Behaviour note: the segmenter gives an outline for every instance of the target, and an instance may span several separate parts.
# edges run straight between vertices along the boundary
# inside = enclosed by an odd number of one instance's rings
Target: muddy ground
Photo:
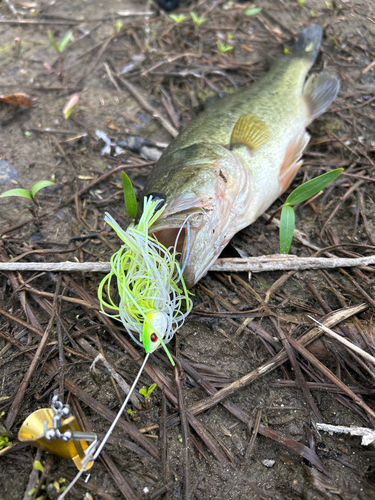
[[[172,139],[171,132],[180,130],[210,102],[261,78],[268,71],[267,54],[283,58],[304,26],[318,22],[324,29],[323,48],[314,69],[338,74],[341,80],[340,94],[330,109],[310,126],[311,142],[293,187],[333,168],[343,167],[346,171],[316,199],[296,209],[297,228],[306,234],[311,245],[294,240],[290,253],[302,256],[313,255],[312,244],[340,258],[372,255],[375,244],[375,3],[367,0],[305,0],[260,1],[256,4],[219,1],[182,1],[177,13],[187,15],[180,24],[144,1],[55,0],[21,1],[12,4],[0,2],[0,95],[26,94],[33,100],[30,108],[0,102],[0,193],[13,188],[29,189],[39,180],[53,180],[55,185],[40,191],[30,213],[26,198],[0,199],[0,258],[5,261],[35,249],[21,261],[107,261],[120,242],[102,219],[107,211],[124,227],[129,223],[123,200],[119,165],[123,165],[139,195],[155,160]],[[88,484],[81,482],[68,499],[95,498],[236,499],[375,499],[374,445],[362,446],[359,438],[317,432],[315,422],[374,428],[374,366],[351,353],[326,336],[310,349],[327,369],[358,394],[357,400],[339,390],[315,362],[296,352],[297,374],[289,361],[226,398],[197,414],[190,428],[189,461],[185,461],[182,426],[166,418],[176,413],[176,389],[172,367],[159,351],[150,361],[155,376],[143,375],[136,389],[157,382],[148,410],[140,397],[141,410],[126,415],[107,448],[107,457],[93,466]],[[77,472],[73,462],[42,452],[43,474],[32,468],[37,449],[15,441],[23,421],[35,410],[49,407],[53,395],[62,391],[82,427],[103,434],[112,417],[105,418],[105,409],[116,413],[124,396],[102,364],[97,364],[97,377],[90,374],[90,365],[99,351],[129,384],[137,374],[137,353],[123,330],[97,313],[96,292],[102,274],[64,274],[23,272],[0,274],[0,421],[14,434],[0,453],[0,500],[43,498],[58,498],[52,483],[67,484]],[[268,290],[286,273],[238,274],[210,273],[193,288],[194,310],[171,345],[184,364],[181,383],[186,409],[209,396],[203,386],[209,382],[219,390],[266,363],[281,347],[280,334],[298,338],[309,330],[309,314],[319,319],[337,310],[364,303],[367,309],[341,323],[338,331],[374,354],[375,267],[357,269],[291,272],[266,296]],[[236,236],[226,251],[227,256],[255,256],[279,253],[277,219],[269,224],[262,218]],[[57,300],[48,343],[37,358],[32,377],[24,388],[23,381],[50,319],[56,286],[64,298]],[[60,56],[48,39],[48,29],[59,43],[70,30],[73,34]],[[79,94],[79,105],[66,120],[62,108],[74,93]],[[139,136],[137,147],[116,152],[115,146],[132,136]],[[105,143],[96,136],[97,129],[113,140],[110,153],[101,154]],[[311,391],[310,402],[300,389],[302,374]],[[142,431],[146,438],[126,432],[126,425]],[[207,20],[195,27],[189,12]],[[292,188],[267,211],[272,215]],[[220,54],[217,43],[234,48]],[[255,7],[262,7],[260,13],[246,12]],[[187,373],[187,364],[200,374]],[[130,8],[135,15],[124,15]]]

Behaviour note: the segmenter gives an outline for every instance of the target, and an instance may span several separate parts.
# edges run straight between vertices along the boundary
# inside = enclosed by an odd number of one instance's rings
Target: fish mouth
[[[183,270],[183,275],[186,286],[190,288],[197,282],[204,272],[197,274],[197,268],[204,267],[204,261],[202,266],[197,258],[195,250],[195,245],[198,234],[204,224],[204,220],[206,215],[204,209],[196,207],[176,213],[170,214],[157,220],[151,227],[149,231],[150,235],[154,237],[163,245],[168,249],[172,248],[176,250],[177,255],[176,259]]]

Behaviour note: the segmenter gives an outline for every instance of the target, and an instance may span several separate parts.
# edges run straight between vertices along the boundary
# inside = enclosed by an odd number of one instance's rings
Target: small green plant
[[[284,47],[283,52],[286,56],[287,55],[290,53],[290,50],[286,47]]]
[[[322,190],[342,173],[343,169],[339,168],[331,171],[317,177],[305,183],[298,187],[289,195],[282,208],[280,219],[280,229],[279,233],[280,243],[280,254],[288,254],[292,242],[295,224],[295,214],[293,206],[305,201],[314,196]]]
[[[61,55],[65,49],[72,36],[72,32],[70,31],[66,34],[60,43],[60,44],[57,43],[51,31],[49,29],[47,33],[51,45],[53,46],[59,55]]]
[[[261,12],[262,8],[248,8],[247,10],[246,8],[245,15],[248,16],[252,16],[256,15]]]
[[[9,442],[9,438],[4,436],[0,436],[0,450],[10,445],[11,443]]]
[[[145,399],[146,408],[149,409],[150,407],[150,397],[152,393],[157,386],[157,384],[153,383],[148,389],[145,387],[141,388],[139,391],[139,393],[143,395]]]
[[[222,43],[218,41],[217,40],[216,44],[218,48],[220,54],[223,54],[232,50],[233,50],[234,46],[225,44],[226,43]]]
[[[44,472],[44,467],[40,461],[36,460],[33,463],[33,468],[41,472]]]
[[[71,114],[77,106],[79,101],[79,94],[73,94],[69,99],[63,109],[63,114],[65,119],[68,119]]]
[[[178,14],[180,15],[174,14],[170,14],[169,17],[178,24],[184,21],[187,17],[187,15],[183,14]]]
[[[135,419],[135,414],[133,410],[129,408],[128,410],[127,408],[127,413],[128,413],[132,421],[133,420]]]
[[[0,197],[5,197],[20,196],[26,198],[35,203],[35,195],[42,189],[46,187],[54,185],[54,182],[46,180],[43,180],[36,183],[32,186],[31,191],[24,189],[18,188],[6,191],[0,195]]]
[[[44,484],[40,485],[39,478],[36,482],[36,486],[28,491],[28,494],[31,498],[37,491],[43,491],[43,493],[34,500],[41,500],[54,499],[67,488],[62,485],[66,482],[66,478],[61,478],[57,481],[50,482],[47,486]],[[45,469],[39,460],[35,460],[33,464],[33,468],[43,473]]]
[[[311,17],[315,17],[316,15],[315,11],[314,10],[310,10],[310,13]]]
[[[298,0],[299,5],[302,6],[304,5],[305,1],[306,0]]]
[[[117,20],[114,25],[115,29],[115,33],[118,34],[121,30],[123,26],[123,22],[121,20]]]
[[[191,17],[193,21],[194,25],[198,27],[206,21],[207,19],[203,17],[202,18],[198,17],[198,15],[194,12],[190,12]]]

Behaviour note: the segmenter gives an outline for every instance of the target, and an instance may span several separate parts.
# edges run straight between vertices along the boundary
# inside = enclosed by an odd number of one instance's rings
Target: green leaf
[[[42,472],[44,472],[44,467],[41,463],[40,461],[36,460],[35,460],[33,464],[33,468]]]
[[[192,18],[193,22],[195,26],[199,26],[206,21],[206,18],[199,18],[197,14],[194,12],[190,12],[190,14]]]
[[[122,171],[122,179],[124,194],[125,205],[127,212],[131,218],[135,219],[137,214],[137,202],[133,186],[128,176]]]
[[[0,436],[0,450],[10,445],[12,443],[9,443],[9,438],[4,436]]]
[[[155,384],[154,382],[149,388],[147,392],[147,399],[149,398],[154,390],[157,386],[156,382]]]
[[[42,180],[34,184],[31,189],[31,194],[33,198],[34,198],[37,193],[37,192],[46,187],[50,186],[55,185],[55,183],[51,181],[46,180]]]
[[[62,53],[66,47],[71,38],[72,34],[72,31],[70,31],[64,36],[63,40],[60,43],[58,49],[59,47],[59,52]]]
[[[262,8],[250,8],[246,10],[245,13],[246,16],[252,16],[258,14],[260,11],[261,13]]]
[[[282,209],[280,220],[280,228],[279,232],[280,242],[280,254],[288,254],[292,242],[295,224],[295,214],[293,208],[289,205],[285,204]]]
[[[49,40],[51,44],[55,49],[58,53],[60,53],[60,49],[51,31],[49,30],[48,29],[47,33]]]
[[[303,184],[295,189],[288,197],[285,204],[293,205],[292,206],[307,200],[312,197],[318,193],[334,180],[342,173],[343,169],[342,168],[336,169],[319,176]]]
[[[0,197],[17,196],[25,197],[26,198],[32,201],[33,201],[33,199],[32,195],[29,190],[19,188],[15,189],[9,190],[1,194]]]
[[[127,408],[127,413],[130,415],[131,419],[134,419],[135,415],[133,410],[129,408],[128,410]]]
[[[146,399],[147,393],[147,389],[145,387],[141,387],[143,388],[139,389],[139,393],[142,394]]]
[[[227,45],[224,43],[222,43],[218,41],[216,43],[220,53],[224,53],[230,51],[235,47],[231,45]]]
[[[123,27],[123,22],[121,20],[117,20],[115,23],[115,33],[119,33],[120,32],[122,27]]]
[[[183,14],[178,15],[176,14],[170,14],[169,17],[177,23],[181,23],[183,21],[187,18],[187,15]]]

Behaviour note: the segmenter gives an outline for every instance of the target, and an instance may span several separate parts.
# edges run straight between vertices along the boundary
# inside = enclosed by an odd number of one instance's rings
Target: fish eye
[[[153,343],[157,341],[158,339],[157,335],[154,333],[152,333],[150,337],[151,342],[153,342]]]

